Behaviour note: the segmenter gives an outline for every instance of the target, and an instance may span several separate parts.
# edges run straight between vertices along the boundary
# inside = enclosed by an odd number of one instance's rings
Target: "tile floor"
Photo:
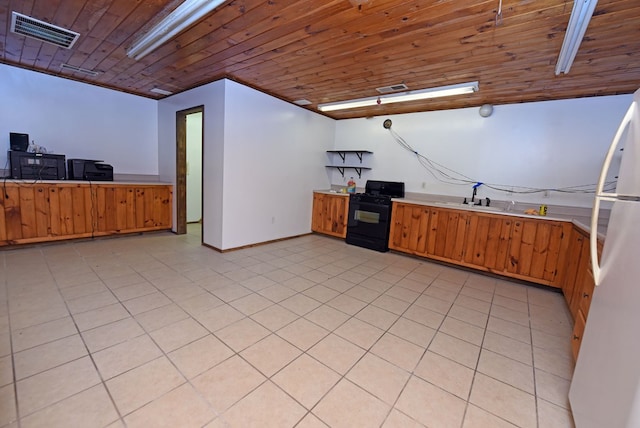
[[[0,252],[0,426],[5,427],[385,427],[573,427],[566,395],[573,368],[569,345],[571,323],[561,294],[500,280],[393,253],[380,253],[349,246],[339,240],[313,235],[222,254],[201,246],[197,226],[188,235],[178,236],[167,233],[41,246]]]

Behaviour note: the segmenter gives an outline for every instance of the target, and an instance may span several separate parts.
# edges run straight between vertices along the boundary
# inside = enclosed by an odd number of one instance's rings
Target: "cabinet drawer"
[[[584,332],[586,323],[585,317],[582,311],[578,311],[576,315],[575,321],[572,338],[572,342],[571,346],[574,359],[574,361],[577,360],[578,355]]]

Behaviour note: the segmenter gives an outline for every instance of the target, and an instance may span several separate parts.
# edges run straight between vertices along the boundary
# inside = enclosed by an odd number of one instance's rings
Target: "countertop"
[[[167,185],[173,185],[173,183],[169,183],[153,181],[116,180],[112,181],[104,181],[94,180],[90,181],[86,180],[47,180],[11,179],[7,178],[4,182],[8,184],[12,183],[19,185],[67,184],[71,185],[78,184],[83,184],[95,186],[96,185],[138,185],[142,186]]]
[[[504,201],[492,201],[492,207],[482,207],[466,205],[459,202],[455,202],[452,198],[439,195],[417,194],[410,194],[406,198],[393,198],[392,201],[444,208],[502,215],[543,220],[570,222],[585,232],[590,234],[590,209],[586,208],[554,205],[549,207],[548,215],[544,216],[537,215],[525,214],[524,211],[529,208],[538,208],[531,204],[521,204],[517,203],[513,206],[510,202]],[[606,224],[608,220],[608,212],[604,211],[602,218],[602,222],[598,227],[598,238],[604,240],[606,233]],[[343,193],[338,189],[324,189],[322,190],[313,190],[317,193],[348,197],[350,193]],[[357,189],[358,193],[364,191],[364,189]]]

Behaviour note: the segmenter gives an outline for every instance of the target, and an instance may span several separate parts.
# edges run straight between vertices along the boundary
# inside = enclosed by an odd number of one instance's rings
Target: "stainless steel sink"
[[[472,210],[485,211],[500,212],[505,211],[500,207],[473,205],[465,204],[458,202],[434,202],[434,205],[453,208],[459,209]]]

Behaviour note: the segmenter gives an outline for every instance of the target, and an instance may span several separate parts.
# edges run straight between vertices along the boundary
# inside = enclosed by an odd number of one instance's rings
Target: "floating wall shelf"
[[[361,165],[363,161],[363,156],[367,154],[373,154],[373,152],[365,150],[330,150],[326,153],[333,154],[338,154],[342,160],[343,164],[341,165],[326,165],[326,167],[338,169],[338,170],[344,178],[345,170],[347,169],[351,169],[355,170],[359,178],[361,178],[362,172],[364,170],[371,170],[371,168],[360,165],[345,165],[349,154],[355,154],[359,160]]]

